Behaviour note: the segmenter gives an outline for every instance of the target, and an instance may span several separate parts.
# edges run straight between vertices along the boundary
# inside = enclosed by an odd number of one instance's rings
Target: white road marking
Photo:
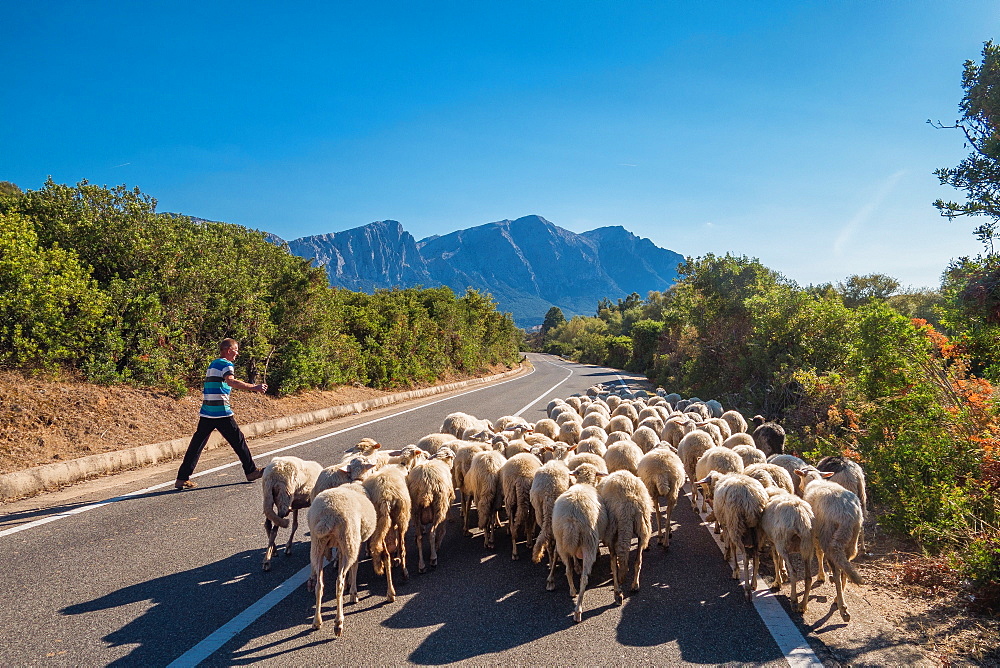
[[[569,375],[558,383],[514,414],[514,416],[519,416],[536,404],[536,403],[545,398],[550,394],[558,387],[567,381],[574,373],[572,368],[557,364],[548,360],[545,360],[547,363],[557,367],[568,368],[569,370]]]
[[[167,668],[193,668],[213,654],[239,633],[262,616],[307,581],[311,571],[311,565],[304,567],[235,617],[169,664]]]
[[[755,608],[791,668],[821,668],[823,664],[814,653],[808,642],[769,588],[762,586],[753,593],[752,600]],[[715,534],[707,522],[708,511],[700,515],[703,523],[724,556],[725,548],[719,535]],[[739,559],[740,571],[743,572],[742,559]],[[742,579],[740,585],[742,591]]]
[[[263,458],[327,438],[338,435],[408,413],[426,408],[442,402],[447,401],[525,378],[534,373],[534,368],[527,374],[494,384],[481,387],[456,395],[433,401],[422,405],[368,421],[330,433],[257,455],[254,457]],[[0,531],[0,538],[79,514],[100,508],[109,504],[127,500],[161,489],[172,486],[175,482],[169,481],[149,487],[60,513]],[[190,477],[194,478],[206,475],[239,465],[241,463],[236,461],[199,472]]]

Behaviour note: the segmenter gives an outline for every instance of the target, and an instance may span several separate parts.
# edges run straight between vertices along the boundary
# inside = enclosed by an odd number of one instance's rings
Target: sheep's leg
[[[546,582],[546,591],[553,591],[556,587],[554,571],[558,560],[558,556],[553,550],[553,546],[549,544],[549,573]]]
[[[561,557],[566,565],[566,574],[570,592],[570,597],[572,598],[576,597],[577,593],[576,585],[573,578],[574,570],[575,556],[570,555],[568,559],[566,554],[561,554]]]
[[[667,502],[667,513],[663,520],[663,521],[666,526],[667,538],[667,542],[663,544],[663,547],[670,547],[670,536],[674,533],[671,528],[670,519],[674,513],[674,508],[677,504],[677,498],[671,501],[668,497]]]
[[[358,595],[357,578],[358,562],[354,561],[350,568],[351,587],[350,588],[350,603],[355,605],[358,601]]]
[[[313,625],[313,629],[320,629],[323,623],[321,611],[322,607],[323,585],[323,564],[325,549],[316,538],[313,538],[311,548],[311,575],[310,582],[312,583],[315,593],[315,609]]]
[[[275,544],[278,531],[278,526],[269,519],[265,519],[265,531],[268,538],[268,545],[265,551],[263,563],[263,571],[270,571],[270,563],[275,550]]]
[[[298,526],[298,509],[296,508],[292,510],[293,517],[291,527],[291,533],[289,537],[288,541],[285,547],[285,555],[287,556],[291,554],[292,547],[294,536]]]
[[[832,578],[834,580],[836,589],[836,604],[843,620],[848,623],[851,617],[847,609],[846,603],[843,596],[846,585],[846,574],[834,562]]]
[[[748,600],[750,599],[757,588],[758,584],[758,580],[760,556],[759,549],[755,548],[751,548],[752,556],[752,565],[753,569],[752,574],[752,578],[749,589],[747,591]],[[749,562],[750,557],[748,554],[747,558]]]
[[[415,537],[418,554],[418,573],[422,574],[426,572],[426,565],[424,561],[423,550],[423,536],[425,532],[425,527],[419,519],[417,519],[416,526]],[[429,536],[430,549],[432,561],[435,554],[433,536]],[[416,511],[418,518],[420,510]]]
[[[397,543],[403,582],[407,582],[409,579],[409,573],[407,565],[406,553],[405,536],[406,527],[397,527],[395,529],[397,539]]]
[[[576,608],[574,612],[574,622],[578,623],[582,621],[583,602],[589,575],[596,557],[596,553],[592,553],[588,551],[584,555],[583,566],[580,577],[580,586]]]
[[[658,538],[657,542],[661,545],[663,545],[664,537],[662,532],[661,519],[661,513],[658,495],[654,500],[653,505],[653,515],[655,522],[655,531]]]
[[[467,493],[462,493],[462,503],[461,508],[463,523],[463,535],[472,535],[472,532],[468,528],[468,524],[472,501],[471,497]]]
[[[387,589],[386,598],[388,602],[395,602],[396,594],[393,582],[392,573],[392,559],[390,554],[383,544],[381,555],[387,583]],[[352,574],[352,579],[356,579],[356,569]],[[356,587],[355,585],[354,598],[356,602]]]
[[[640,588],[639,584],[640,574],[643,559],[642,550],[637,547],[633,578],[632,577],[631,590],[634,592],[639,590]],[[629,546],[625,554],[628,555],[630,551],[631,551]]]
[[[347,570],[345,567],[345,560],[341,559],[338,568],[337,574],[336,597],[337,600],[334,633],[338,637],[342,635],[344,618],[343,611],[343,598],[345,582],[345,578],[347,574]]]
[[[772,561],[774,565],[775,572],[771,590],[776,592],[780,590],[783,583],[782,572],[782,563],[783,557],[776,545],[772,545],[771,553]],[[793,595],[793,606],[794,604],[794,593]]]
[[[505,502],[505,506],[508,519],[508,523],[511,540],[511,545],[512,549],[511,560],[519,560],[517,545],[518,524],[515,521],[515,510],[511,508],[511,506]]]
[[[806,610],[811,588],[811,555],[803,555],[804,571],[805,578],[804,579],[802,599],[799,607],[799,611],[804,614]]]
[[[621,585],[621,562],[612,546],[610,557],[611,570],[613,578],[613,588],[614,598],[616,605],[621,605],[623,601],[623,597]],[[584,586],[583,576],[581,574],[581,587]],[[574,617],[575,621],[581,621],[575,617]]]
[[[814,552],[816,557],[818,568],[817,574],[815,580],[818,583],[825,582],[826,578],[826,571],[824,563],[825,553],[817,540],[814,547]]]
[[[437,551],[441,548],[446,531],[446,524],[442,521],[441,523],[432,528],[429,540],[431,548],[430,562],[431,568],[436,568],[438,564],[438,556]]]

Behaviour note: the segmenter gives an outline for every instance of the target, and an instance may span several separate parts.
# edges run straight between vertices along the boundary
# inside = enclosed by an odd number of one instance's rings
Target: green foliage
[[[952,262],[945,273],[941,291],[943,299],[938,309],[940,320],[955,342],[967,350],[974,361],[973,371],[1000,383],[1000,257],[993,255],[974,258],[960,258]]]
[[[477,373],[493,365],[516,363],[520,335],[509,316],[498,313],[491,297],[471,291],[459,299],[448,289],[387,291],[368,296],[330,288],[324,271],[264,239],[264,234],[235,225],[195,221],[187,217],[155,213],[155,201],[137,189],[97,187],[84,181],[73,188],[48,181],[41,190],[0,195],[0,365],[27,369],[71,367],[100,382],[127,382],[164,387],[177,394],[198,382],[221,337],[234,337],[242,343],[238,374],[254,382],[266,381],[277,394],[360,381],[383,387],[427,383],[452,373]]]
[[[962,115],[951,128],[962,129],[972,153],[955,168],[942,168],[935,171],[942,185],[949,185],[965,192],[967,200],[963,202],[936,200],[933,205],[944,215],[950,219],[962,216],[982,216],[988,218],[973,231],[990,255],[995,252],[994,241],[998,233],[997,225],[1000,220],[1000,46],[989,41],[984,44],[981,64],[971,60],[965,61],[962,84],[965,94],[959,106]]]
[[[900,283],[895,278],[882,274],[877,273],[864,276],[852,275],[844,283],[838,283],[838,289],[842,293],[844,302],[848,307],[857,307],[873,301],[886,301],[898,290]]]
[[[546,313],[541,329],[541,334],[543,337],[551,330],[556,327],[565,323],[566,319],[561,309],[556,306],[552,306]]]

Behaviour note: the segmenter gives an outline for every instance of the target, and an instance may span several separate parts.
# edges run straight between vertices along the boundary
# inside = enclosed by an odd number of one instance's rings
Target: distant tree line
[[[498,313],[492,299],[471,289],[459,298],[448,288],[387,290],[370,295],[330,287],[324,270],[265,240],[263,233],[232,224],[196,221],[188,217],[156,213],[156,201],[136,188],[60,185],[48,180],[40,190],[24,191],[10,183],[0,183],[0,364],[3,368],[71,372],[91,381],[161,387],[180,393],[196,385],[220,338],[233,337],[241,342],[240,372],[258,383],[263,377],[277,394],[354,382],[382,388],[432,382],[450,375],[478,373],[491,366],[516,363],[521,334],[508,314]]]

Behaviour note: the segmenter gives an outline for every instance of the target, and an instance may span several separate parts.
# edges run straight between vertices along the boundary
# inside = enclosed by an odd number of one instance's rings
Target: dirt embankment
[[[196,427],[201,399],[200,390],[192,390],[187,396],[177,399],[164,392],[123,386],[101,386],[84,383],[46,380],[24,376],[16,372],[0,371],[0,475],[39,465],[189,436]],[[246,424],[376,398],[391,392],[358,386],[342,386],[328,391],[311,391],[281,398],[240,391],[233,391],[232,402],[239,423]],[[446,383],[464,379],[457,376],[440,381]],[[499,373],[509,369],[499,368],[488,373]]]

